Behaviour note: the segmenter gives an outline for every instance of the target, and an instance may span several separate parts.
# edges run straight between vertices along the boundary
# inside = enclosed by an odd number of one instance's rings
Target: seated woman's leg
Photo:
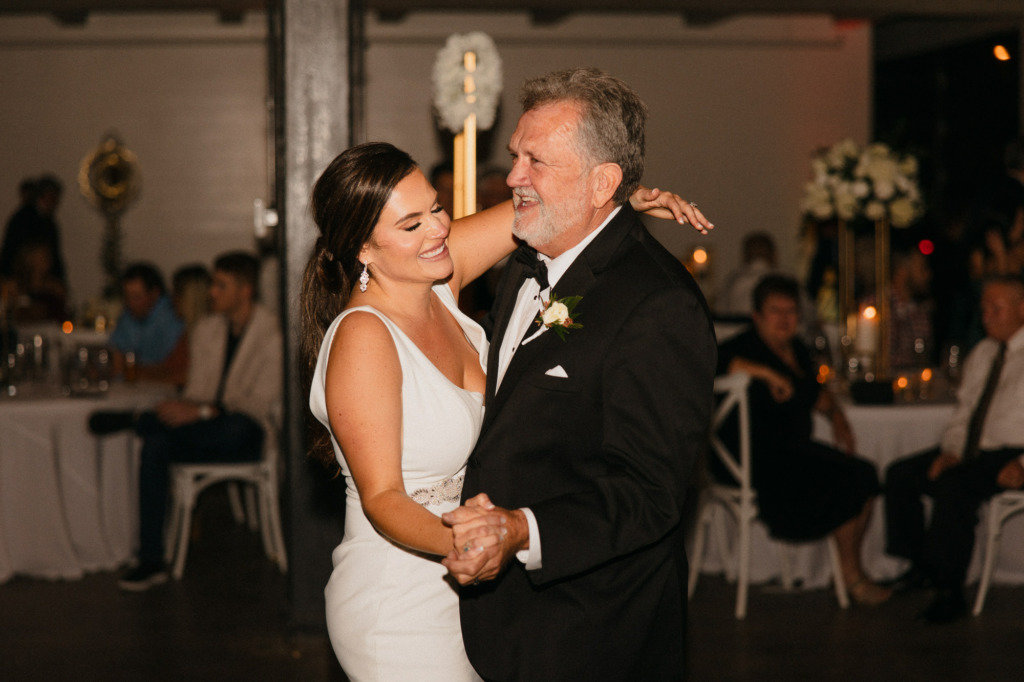
[[[887,600],[891,595],[891,590],[879,586],[869,579],[863,569],[861,561],[861,551],[863,539],[869,522],[874,499],[866,501],[861,512],[834,531],[843,576],[850,594],[856,603],[867,605],[877,605]]]

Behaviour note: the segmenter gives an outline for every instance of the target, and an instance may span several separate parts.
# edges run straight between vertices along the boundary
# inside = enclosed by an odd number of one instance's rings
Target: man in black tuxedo
[[[708,308],[692,277],[645,229],[627,202],[643,174],[645,106],[625,83],[592,69],[554,73],[525,83],[522,100],[524,112],[508,145],[515,163],[507,181],[514,191],[515,235],[525,243],[510,262],[498,291],[481,436],[468,462],[463,498],[467,505],[445,516],[461,551],[444,559],[451,573],[463,585],[461,607],[463,634],[469,659],[487,680],[670,680],[684,677],[687,566],[681,518],[694,461],[707,439],[716,351]],[[487,542],[472,506],[492,505],[507,530],[501,543]]]

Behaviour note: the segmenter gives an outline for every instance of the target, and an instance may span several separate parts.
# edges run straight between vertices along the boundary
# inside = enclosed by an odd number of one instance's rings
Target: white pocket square
[[[558,365],[546,371],[545,375],[554,377],[563,378],[569,378],[566,372],[562,366]]]

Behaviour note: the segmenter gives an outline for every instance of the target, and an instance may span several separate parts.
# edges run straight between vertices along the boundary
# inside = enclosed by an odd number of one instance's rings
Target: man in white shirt
[[[763,277],[776,271],[777,262],[775,245],[771,235],[765,232],[752,232],[745,235],[742,246],[742,265],[727,276],[725,284],[716,300],[715,311],[720,315],[750,318],[753,312],[753,291]]]
[[[906,589],[933,584],[937,595],[921,616],[934,623],[951,622],[967,613],[963,585],[973,548],[979,505],[997,492],[1024,487],[1024,280],[1016,276],[997,276],[986,281],[981,300],[983,322],[987,335],[971,352],[966,361],[956,409],[938,448],[894,462],[886,471],[885,494],[887,525],[887,553],[911,560],[912,566],[898,581],[896,586]],[[934,504],[929,527],[925,527],[921,494],[931,495]]]

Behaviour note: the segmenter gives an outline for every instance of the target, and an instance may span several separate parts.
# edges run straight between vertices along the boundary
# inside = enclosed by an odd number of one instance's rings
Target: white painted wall
[[[803,184],[809,177],[809,156],[815,148],[849,136],[862,142],[868,139],[870,118],[871,30],[865,23],[837,23],[824,16],[742,18],[702,27],[690,27],[678,16],[578,16],[550,27],[532,27],[526,15],[453,15],[419,14],[399,23],[368,23],[366,138],[388,140],[410,152],[427,169],[443,155],[430,126],[431,71],[436,53],[451,32],[485,31],[495,40],[504,64],[505,84],[493,160],[506,164],[505,145],[518,119],[518,87],[526,78],[558,69],[594,65],[630,82],[649,106],[646,184],[670,188],[699,203],[719,229],[707,238],[663,224],[654,226],[655,234],[679,256],[701,241],[710,247],[713,259],[709,295],[715,283],[739,263],[739,242],[746,231],[766,230],[777,236],[782,264],[795,272],[798,266],[799,201]]]
[[[862,23],[836,23],[825,17],[744,17],[700,27],[687,26],[679,16],[577,16],[549,27],[532,27],[526,15],[423,14],[393,24],[370,19],[367,26],[366,139],[386,139],[406,149],[427,168],[442,156],[430,114],[432,64],[449,33],[484,30],[495,39],[505,64],[504,114],[497,126],[493,160],[505,164],[505,145],[518,117],[517,90],[525,78],[561,68],[591,64],[617,75],[635,87],[650,107],[647,183],[671,188],[698,202],[720,229],[707,239],[661,224],[654,231],[678,255],[703,239],[713,252],[712,285],[739,262],[739,241],[745,232],[759,228],[777,235],[784,266],[797,268],[798,203],[812,149],[845,136],[867,141],[870,116],[871,30]],[[228,248],[252,248],[252,199],[268,196],[265,25],[261,15],[248,15],[240,25],[223,25],[207,14],[139,15],[91,15],[85,27],[61,27],[45,17],[0,17],[0,218],[14,210],[17,184],[22,177],[51,170],[64,180],[67,192],[59,211],[73,297],[77,303],[97,295],[103,279],[99,261],[101,218],[82,198],[75,184],[79,163],[107,131],[116,130],[139,158],[144,189],[124,218],[124,258],[153,260],[168,273],[181,263],[209,258]]]
[[[155,262],[168,276],[182,262],[209,262],[217,253],[234,248],[254,249],[252,201],[268,194],[265,29],[262,17],[252,16],[240,25],[221,25],[213,14],[168,15],[91,15],[85,27],[59,26],[47,17],[7,17],[0,20],[0,214],[4,222],[16,204],[16,186],[23,177],[50,171],[62,179],[66,190],[58,214],[73,303],[79,304],[99,294],[104,279],[99,259],[103,219],[78,190],[77,176],[80,163],[108,131],[116,131],[127,147],[137,155],[143,185],[139,197],[122,218],[124,261],[143,259]]]

